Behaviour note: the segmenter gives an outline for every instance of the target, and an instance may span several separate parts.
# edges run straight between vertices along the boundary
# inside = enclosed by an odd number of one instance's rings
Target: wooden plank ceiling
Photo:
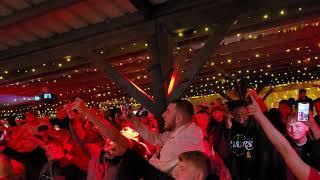
[[[236,83],[233,79],[246,78],[250,87],[276,85],[291,82],[318,79],[320,70],[320,6],[305,6],[288,7],[256,13],[250,16],[246,15],[238,19],[230,32],[199,73],[191,86],[186,92],[186,96],[193,96],[209,94],[224,90],[232,89]],[[52,54],[51,59],[44,62],[40,61],[29,66],[25,63],[20,66],[1,64],[0,81],[0,107],[9,108],[13,105],[28,103],[34,96],[42,93],[42,88],[47,87],[51,93],[58,95],[59,99],[54,105],[67,102],[78,96],[99,102],[107,100],[110,104],[118,102],[127,95],[114,83],[100,72],[83,57],[75,56],[56,57]],[[138,10],[127,0],[83,0],[85,1],[74,2],[65,6],[0,28],[0,52],[21,46],[27,43],[39,41],[75,30],[83,28],[118,17],[134,13]],[[97,49],[97,53],[108,54],[107,61],[148,93],[152,92],[149,68],[150,58],[147,49],[148,45],[146,39],[139,39],[117,44],[110,49],[107,42]],[[178,75],[186,69],[192,56],[200,49],[208,36],[213,32],[215,26],[207,25],[182,28],[172,31],[172,38],[175,43],[173,48],[175,65]],[[47,2],[43,1],[4,0],[0,2],[0,16],[7,16],[28,7]],[[7,80],[17,76],[23,77],[15,80]],[[222,70],[227,74],[222,74],[216,69]]]
[[[22,19],[11,24],[1,24],[0,37],[0,50],[4,50],[10,48],[20,46],[26,43],[33,42],[49,38],[55,35],[86,27],[90,25],[95,24],[117,17],[132,13],[136,11],[133,5],[127,0],[93,0],[71,1],[69,0],[71,3],[63,7],[54,9],[47,12],[41,12],[36,16],[31,17],[27,19]],[[19,0],[0,0],[0,15],[4,20],[14,14],[18,14],[22,11],[29,8],[36,8],[46,3],[49,3],[44,0],[33,0],[29,1]]]

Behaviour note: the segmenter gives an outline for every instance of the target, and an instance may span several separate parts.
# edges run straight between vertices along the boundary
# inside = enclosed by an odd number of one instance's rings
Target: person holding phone
[[[64,106],[58,106],[56,109],[56,117],[52,119],[50,119],[50,122],[54,129],[56,130],[65,129],[69,131],[70,131],[69,122],[70,120],[67,115],[66,109],[67,107],[66,108],[67,104],[64,108]]]
[[[310,104],[308,103],[304,103],[300,102],[299,104],[298,102],[298,118],[297,120],[305,123],[310,129],[308,136],[313,140],[319,140],[320,138],[320,131],[319,127],[314,118],[313,115],[312,109],[310,109]]]
[[[307,135],[310,129],[308,125],[303,121],[299,121],[299,116],[296,112],[289,114],[288,119],[286,125],[288,139],[292,146],[296,151],[301,158],[305,162],[311,166],[316,168],[319,172],[320,168],[320,141],[318,140],[311,140]],[[313,120],[313,116],[309,113],[309,121],[315,120]]]
[[[268,138],[281,155],[283,158],[287,166],[291,171],[295,177],[301,180],[315,180],[320,178],[320,172],[315,169],[307,164],[302,160],[294,149],[290,144],[286,138],[272,125],[268,119],[263,113],[259,107],[256,101],[251,97],[253,102],[252,105],[248,106],[248,110],[249,114],[254,116],[256,121],[258,122],[261,127]]]

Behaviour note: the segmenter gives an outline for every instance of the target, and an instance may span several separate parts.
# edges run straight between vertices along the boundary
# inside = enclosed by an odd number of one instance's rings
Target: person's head
[[[47,141],[49,138],[49,126],[45,125],[40,125],[42,126],[39,126],[37,130],[37,134],[41,137],[42,140]]]
[[[318,98],[314,100],[314,104],[315,110],[318,116],[320,116],[320,98]]]
[[[298,99],[305,100],[306,100],[306,95],[307,93],[305,89],[300,89],[299,92]]]
[[[194,114],[194,108],[192,104],[189,101],[185,100],[176,100],[174,101],[173,101],[168,105],[166,110],[162,115],[162,116],[164,120],[164,129],[169,131],[174,130],[189,122],[191,122]]]
[[[65,119],[67,116],[67,114],[63,106],[60,106],[56,108],[56,117],[61,120]]]
[[[195,112],[198,112],[203,110],[203,106],[201,105],[197,105],[195,109]]]
[[[205,111],[209,112],[209,105],[210,107],[209,103],[208,103],[204,101],[202,102],[196,107],[196,111],[195,112],[201,111]]]
[[[278,108],[280,112],[282,117],[287,117],[292,111],[292,103],[291,105],[290,101],[286,100],[281,100],[279,103],[279,108]]]
[[[206,120],[206,121],[210,119],[210,116],[207,111],[202,110],[200,111],[195,114],[195,118],[198,120]]]
[[[288,99],[289,103],[290,101],[291,106],[295,105],[296,104],[296,100],[295,99],[291,97],[291,98]],[[293,110],[293,107],[292,108]]]
[[[203,110],[201,111],[200,111],[195,114],[195,118],[194,120],[197,125],[203,130],[204,133],[208,127],[208,125],[210,121],[210,116],[208,112]]]
[[[204,180],[210,173],[210,160],[208,156],[202,152],[198,151],[188,151],[190,152],[185,152],[179,155],[179,160],[177,165],[173,170],[172,175],[175,179],[176,180]]]
[[[212,110],[212,113],[211,114],[214,120],[219,123],[223,121],[224,119],[225,113],[225,109],[224,109],[220,106],[216,106],[218,107],[214,107]]]
[[[8,116],[5,120],[5,122],[4,122],[8,127],[12,127],[17,126],[16,120],[15,120],[14,116]]]
[[[105,153],[109,160],[110,159],[115,159],[113,158],[121,156],[124,152],[125,151],[123,147],[119,146],[118,144],[114,142],[109,139],[108,138],[105,142],[104,149],[103,149]]]
[[[234,120],[240,124],[244,124],[248,121],[249,117],[248,112],[246,106],[246,102],[241,100],[237,100],[228,103],[228,108],[234,117]]]
[[[268,111],[267,115],[268,119],[271,119],[269,120],[279,123],[277,122],[281,122],[281,114],[279,110],[279,109],[276,108],[272,108]]]
[[[217,98],[215,102],[216,106],[223,106],[223,104],[224,104],[222,99],[221,98]]]
[[[25,117],[27,121],[32,121],[36,119],[37,119],[37,113],[36,113],[32,111],[29,111],[25,113]]]
[[[291,113],[288,117],[286,124],[287,133],[291,139],[297,143],[298,143],[306,139],[309,128],[307,125],[302,122],[297,120],[298,119],[298,115],[295,111],[294,113]]]

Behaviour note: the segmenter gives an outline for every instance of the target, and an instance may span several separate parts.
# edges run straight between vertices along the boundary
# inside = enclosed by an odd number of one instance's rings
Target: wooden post
[[[152,85],[154,101],[153,107],[153,111],[156,118],[158,120],[159,128],[160,130],[163,126],[162,114],[166,109],[166,104],[167,106],[166,97],[167,81],[169,77],[170,72],[172,69],[172,45],[170,41],[169,35],[163,23],[157,22],[155,24],[156,33],[152,36],[149,41],[150,46],[149,47],[151,55],[151,69],[150,69],[152,77]]]

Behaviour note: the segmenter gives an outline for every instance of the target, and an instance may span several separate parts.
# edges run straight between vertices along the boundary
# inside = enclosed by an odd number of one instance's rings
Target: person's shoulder
[[[203,132],[201,128],[194,123],[189,123],[191,124],[187,124],[185,128],[181,131],[180,132],[178,136],[183,137],[181,138],[185,138],[185,140],[190,139],[190,140],[196,138],[203,139]]]
[[[318,140],[308,140],[307,144],[306,144],[309,148],[313,149],[318,148],[316,149],[320,149],[320,139]]]
[[[192,122],[193,123],[190,123],[186,129],[189,133],[189,131],[196,132],[202,132],[202,130],[199,126]]]
[[[307,102],[312,102],[313,104],[313,100],[311,98],[307,97],[306,98]]]

